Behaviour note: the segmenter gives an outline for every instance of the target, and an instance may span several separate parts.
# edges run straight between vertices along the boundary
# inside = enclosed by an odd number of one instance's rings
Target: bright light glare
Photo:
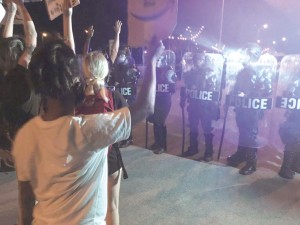
[[[268,28],[268,24],[267,23],[263,25],[263,28],[266,29]]]
[[[282,41],[285,42],[287,40],[286,37],[282,37]]]

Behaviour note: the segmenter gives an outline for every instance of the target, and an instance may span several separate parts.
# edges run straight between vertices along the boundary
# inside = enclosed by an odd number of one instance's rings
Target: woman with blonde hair
[[[98,51],[93,51],[86,55],[83,60],[83,70],[86,83],[85,95],[85,99],[82,105],[77,108],[77,113],[86,114],[92,114],[109,112],[127,105],[126,101],[119,92],[110,90],[106,87],[105,80],[109,72],[109,65],[104,55]],[[108,155],[108,207],[106,221],[108,225],[119,225],[119,199],[120,185],[122,172],[124,172],[124,178],[127,179],[127,174],[123,164],[121,154],[117,144],[113,144],[110,148]]]

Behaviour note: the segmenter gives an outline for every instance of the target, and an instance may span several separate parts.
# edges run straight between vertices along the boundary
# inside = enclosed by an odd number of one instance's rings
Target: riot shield
[[[174,51],[170,50],[165,50],[161,55],[157,63],[157,67],[160,68],[166,66],[170,66],[174,69],[175,68],[176,58]]]
[[[299,148],[300,146],[296,147],[300,141],[300,128],[299,124],[300,120],[300,55],[287,55],[281,60],[279,74],[278,85],[276,95],[276,99],[275,106],[273,110],[272,125],[272,132],[271,139],[272,147],[279,151],[288,150],[288,146],[295,146],[292,148]]]
[[[203,65],[199,68],[193,67],[190,71],[186,72],[185,77],[186,77],[185,81],[186,97],[193,100],[207,101],[215,101],[215,102],[219,101],[220,90],[221,86],[222,72],[223,68],[224,60],[223,56],[219,54],[205,53],[205,59]]]
[[[182,99],[187,99],[188,104],[187,108],[188,116],[188,122],[190,130],[190,141],[189,152],[192,149],[198,149],[198,143],[197,138],[198,134],[204,134],[205,142],[208,141],[209,137],[213,135],[215,126],[215,122],[220,118],[220,108],[219,106],[220,96],[222,75],[224,60],[223,56],[219,54],[208,53],[202,54],[201,52],[198,56],[194,55],[193,61],[195,64],[191,70],[185,73],[184,77],[185,85],[181,91],[181,95]],[[185,101],[181,101],[182,106]]]
[[[237,146],[251,148],[260,148],[268,145],[270,139],[271,119],[271,110],[276,92],[277,84],[277,75],[276,71],[277,67],[277,61],[275,57],[269,54],[264,54],[255,62],[244,64],[243,55],[234,59],[234,56],[227,61],[227,93],[224,107],[228,109],[227,116],[227,124],[225,130],[225,138],[228,144],[232,146]]]
[[[126,59],[120,63],[116,65],[115,66],[112,77],[113,77],[114,83],[117,89],[127,101],[129,105],[133,103],[135,100],[137,92],[137,87],[140,76],[140,72],[139,70],[134,63],[134,59],[130,56],[126,56]]]

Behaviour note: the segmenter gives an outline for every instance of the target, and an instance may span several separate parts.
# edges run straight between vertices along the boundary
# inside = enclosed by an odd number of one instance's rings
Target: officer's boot
[[[295,155],[292,166],[292,171],[297,172],[295,173],[300,173],[300,155],[299,148],[297,152],[294,152]]]
[[[150,147],[149,145],[149,150],[155,151],[156,150],[160,148],[159,141],[159,137],[160,139],[159,134],[160,130],[159,125],[154,123],[153,126],[154,138],[154,142]]]
[[[246,159],[245,155],[246,155],[247,148],[243,147],[239,145],[236,152],[234,154],[227,157],[227,165],[234,167],[236,167],[241,163],[245,161]]]
[[[153,151],[156,154],[160,154],[166,151],[166,139],[167,131],[166,126],[162,125],[160,125],[159,128],[159,137],[158,141],[159,145],[159,148]]]
[[[213,136],[215,135],[211,134],[204,134],[205,138],[205,147],[204,160],[205,162],[209,162],[213,160]]]
[[[246,151],[246,165],[244,167],[240,169],[239,173],[243,175],[249,175],[256,171],[257,153],[257,148],[247,148]]]
[[[198,133],[191,132],[190,135],[190,146],[189,146],[187,151],[183,153],[183,155],[181,156],[185,157],[192,156],[198,153],[198,142],[197,137],[198,139]]]
[[[295,153],[292,151],[285,150],[284,152],[284,156],[280,171],[278,173],[280,177],[287,179],[293,179],[295,173],[292,169],[292,166],[294,162]]]

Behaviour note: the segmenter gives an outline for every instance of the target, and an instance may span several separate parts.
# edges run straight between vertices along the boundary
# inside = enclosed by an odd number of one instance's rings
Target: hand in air
[[[122,22],[119,20],[118,19],[115,23],[114,28],[114,30],[116,34],[120,34],[122,25]]]

